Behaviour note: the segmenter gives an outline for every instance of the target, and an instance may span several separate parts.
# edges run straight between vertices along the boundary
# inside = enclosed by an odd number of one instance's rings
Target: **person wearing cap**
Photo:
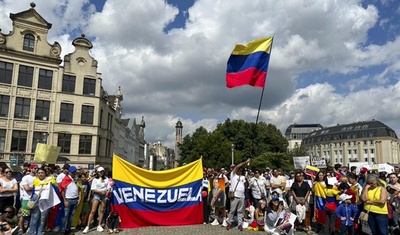
[[[281,213],[285,208],[284,207],[280,202],[279,195],[279,193],[275,191],[274,190],[271,194],[271,199],[270,199],[266,209],[266,220],[264,229],[267,233],[268,234],[280,234],[281,232],[275,225],[277,222]]]
[[[90,224],[92,223],[95,214],[98,210],[98,209],[100,205],[99,217],[97,229],[98,232],[103,232],[104,230],[102,226],[101,225],[104,215],[105,208],[108,197],[107,196],[111,189],[109,182],[109,180],[105,175],[105,169],[101,166],[97,168],[97,177],[92,180],[91,189],[93,196],[91,207],[91,212],[90,212],[87,224],[84,230],[83,231],[84,234],[88,233]]]
[[[336,217],[339,219],[341,224],[340,229],[340,235],[347,235],[345,234],[353,235],[354,233],[354,221],[356,217],[357,211],[357,207],[351,203],[351,200],[352,196],[350,195],[345,194],[341,194],[340,199],[340,204],[335,212]]]
[[[371,230],[372,234],[389,234],[388,227],[388,211],[387,204],[388,194],[386,188],[382,184],[379,179],[375,174],[368,174],[366,180],[366,184],[363,189],[361,197],[361,200],[364,201],[364,210],[369,212],[368,220],[368,224]]]
[[[75,180],[77,169],[75,166],[70,166],[68,170],[68,174],[62,180],[59,186],[59,188],[64,204],[64,216],[62,220],[62,225],[61,230],[63,234],[67,235],[71,234],[71,228],[72,222],[77,206],[81,201],[79,189],[78,185],[75,182]]]
[[[67,174],[68,176],[68,170],[70,167],[70,165],[69,164],[65,164],[62,169],[62,172],[57,176],[56,180],[57,184],[60,184],[63,179]]]
[[[362,188],[363,186],[364,188],[365,180],[366,178],[368,173],[368,169],[366,167],[362,167],[361,169],[360,167],[360,174],[358,178],[358,182]]]
[[[255,170],[255,176],[252,178],[251,179],[249,183],[249,187],[252,195],[252,201],[255,208],[258,208],[259,206],[259,201],[267,198],[266,189],[267,184],[266,180],[260,177],[260,172],[259,170]]]

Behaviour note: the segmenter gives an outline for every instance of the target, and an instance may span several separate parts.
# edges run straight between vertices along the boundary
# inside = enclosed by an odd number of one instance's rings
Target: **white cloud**
[[[102,73],[103,85],[111,95],[121,86],[124,94],[123,111],[126,118],[144,115],[147,124],[146,139],[151,142],[160,141],[173,144],[176,121],[180,118],[184,126],[184,133],[188,134],[202,124],[210,130],[227,118],[255,121],[261,90],[250,87],[243,87],[229,90],[225,88],[225,72],[227,59],[236,43],[246,43],[254,39],[274,35],[274,40],[260,120],[273,123],[283,130],[291,123],[318,123],[330,125],[374,118],[389,122],[395,128],[399,128],[394,120],[400,118],[400,109],[390,108],[390,103],[384,95],[390,94],[397,98],[400,48],[399,34],[379,45],[371,44],[368,32],[374,27],[378,27],[391,18],[387,16],[383,19],[379,19],[382,10],[371,4],[363,8],[361,0],[337,1],[315,0],[285,1],[197,0],[187,11],[188,20],[184,29],[173,29],[166,34],[163,29],[179,14],[179,9],[159,0],[107,0],[101,12],[95,12],[95,6],[88,1],[71,0],[55,1],[38,0],[36,10],[53,25],[48,40],[51,44],[55,40],[61,43],[64,55],[73,51],[72,40],[83,32],[93,43],[92,56],[99,61],[98,71]],[[12,29],[9,14],[29,9],[29,0],[14,1],[8,0],[0,2],[0,26],[5,33]],[[298,78],[319,82],[315,77],[306,78],[304,74],[315,74],[319,72],[332,77],[329,81],[296,88]],[[339,76],[347,76],[344,80],[336,81]],[[343,85],[349,87],[345,91],[341,90]]]

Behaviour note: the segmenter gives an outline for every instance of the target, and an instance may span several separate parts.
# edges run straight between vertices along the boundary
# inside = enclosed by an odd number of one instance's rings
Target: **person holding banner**
[[[223,217],[223,226],[226,227],[227,225],[226,220],[225,199],[225,192],[220,188],[219,184],[219,180],[217,178],[213,180],[213,188],[208,197],[208,203],[214,210],[215,219],[214,220],[211,224],[212,225],[219,225],[219,223],[218,218],[221,213]]]
[[[45,210],[41,211],[38,205],[40,203],[36,203],[38,204],[31,210],[31,216],[29,233],[32,235],[39,235],[43,234],[43,230],[46,223],[46,221],[48,213],[51,209],[49,208]],[[34,192],[40,199],[40,195],[45,188],[49,188],[52,187],[51,184],[56,184],[55,178],[50,176],[48,177],[47,178],[46,173],[44,167],[37,169],[37,177],[36,177],[33,182]]]
[[[107,196],[111,189],[108,179],[105,175],[105,169],[102,167],[98,167],[97,170],[97,177],[92,180],[91,189],[91,190],[93,194],[92,205],[87,224],[84,230],[83,231],[84,234],[88,233],[90,224],[93,220],[94,216],[100,205],[99,219],[98,222],[97,231],[99,232],[103,232],[104,230],[102,226],[101,225],[103,218],[106,204],[107,200]]]
[[[238,224],[238,229],[243,232],[243,216],[245,205],[245,191],[247,180],[242,174],[242,170],[241,169],[244,164],[250,164],[250,159],[246,159],[248,160],[239,164],[237,165],[236,165],[231,174],[231,183],[230,192],[233,192],[234,196],[231,200],[231,207],[229,213],[229,215],[227,221],[227,230],[230,230],[232,228],[231,225],[233,221],[234,214],[237,212]]]

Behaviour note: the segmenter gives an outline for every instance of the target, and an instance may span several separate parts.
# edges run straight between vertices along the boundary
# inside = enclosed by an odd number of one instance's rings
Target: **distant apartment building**
[[[101,74],[97,71],[98,63],[90,54],[90,50],[94,45],[83,35],[73,40],[74,52],[66,54],[63,61],[60,56],[62,48],[58,42],[51,43],[47,41],[48,32],[52,26],[35,9],[35,4],[31,2],[31,8],[22,12],[9,15],[12,21],[13,29],[9,34],[0,33],[0,160],[9,164],[11,159],[18,157],[18,163],[15,167],[25,161],[30,162],[34,161],[34,155],[37,143],[43,143],[61,147],[60,155],[57,163],[61,164],[67,162],[74,165],[87,166],[91,164],[110,167],[116,141],[121,147],[126,159],[134,150],[125,148],[136,141],[126,128],[126,123],[121,118],[121,108],[122,94],[120,90],[118,94],[109,96],[102,86]]]
[[[302,139],[302,146],[304,146],[309,156],[325,158],[330,164],[340,163],[347,166],[349,162],[368,162],[369,164],[390,163],[399,163],[399,140],[394,130],[378,120],[372,120],[370,121],[366,121],[328,127],[311,132],[307,137]]]
[[[296,148],[299,148],[303,139],[308,136],[310,132],[323,128],[322,125],[318,124],[296,124],[296,123],[291,125],[287,128],[285,132],[285,136],[288,141],[288,151],[291,151]]]
[[[147,143],[146,146],[146,159],[149,161],[144,163],[147,165],[148,164],[149,169],[152,170],[163,170],[170,169],[175,167],[174,163],[175,155],[174,149],[163,146],[161,142],[160,141],[156,143]]]

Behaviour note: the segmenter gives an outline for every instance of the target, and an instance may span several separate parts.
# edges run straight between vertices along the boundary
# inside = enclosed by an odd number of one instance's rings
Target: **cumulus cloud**
[[[101,12],[96,12],[94,2],[74,0],[52,1],[38,0],[36,10],[53,25],[48,41],[59,41],[63,48],[63,55],[73,52],[71,41],[82,33],[92,40],[94,47],[91,52],[92,56],[99,61],[98,71],[102,73],[103,85],[110,95],[121,86],[124,94],[123,113],[125,118],[145,116],[146,124],[146,140],[150,142],[160,141],[170,144],[174,142],[176,121],[180,118],[184,126],[184,133],[189,134],[201,125],[211,130],[218,122],[222,122],[227,118],[255,121],[262,89],[243,87],[229,90],[225,88],[225,71],[228,58],[236,42],[244,44],[258,38],[274,35],[274,40],[260,120],[273,123],[283,130],[292,123],[320,123],[324,125],[332,125],[366,119],[377,118],[398,129],[399,125],[392,121],[400,117],[399,109],[384,111],[391,103],[382,96],[390,94],[397,98],[400,45],[399,33],[391,27],[391,37],[378,44],[371,43],[371,31],[382,26],[397,24],[396,17],[386,15],[381,17],[384,10],[378,2],[367,5],[360,0],[338,1],[315,0],[285,1],[197,0],[186,12],[187,20],[184,28],[174,28],[165,33],[164,28],[177,19],[179,8],[160,0],[106,0]],[[9,14],[29,9],[29,0],[11,1],[0,1],[0,26],[4,33],[11,29],[11,22],[8,18]],[[385,6],[394,2],[384,1]],[[297,84],[301,80],[304,87]]]

